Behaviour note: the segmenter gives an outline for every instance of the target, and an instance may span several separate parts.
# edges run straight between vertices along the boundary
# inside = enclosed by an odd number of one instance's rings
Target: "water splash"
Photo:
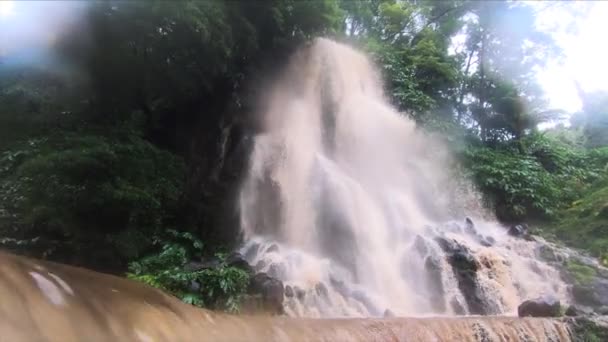
[[[294,56],[282,77],[271,90],[267,99],[268,107],[261,117],[264,132],[256,137],[249,174],[240,195],[241,223],[246,242],[243,251],[256,269],[282,279],[286,284],[286,313],[295,316],[321,317],[405,315],[506,314],[514,313],[519,302],[529,297],[552,294],[567,302],[566,288],[556,270],[535,259],[536,242],[510,238],[502,227],[485,217],[475,197],[465,195],[460,182],[455,182],[450,170],[452,164],[447,150],[439,141],[416,129],[415,124],[390,106],[383,93],[379,74],[366,56],[344,45],[325,39],[318,39]],[[474,221],[456,222],[454,218],[464,218],[465,214],[475,216]]]

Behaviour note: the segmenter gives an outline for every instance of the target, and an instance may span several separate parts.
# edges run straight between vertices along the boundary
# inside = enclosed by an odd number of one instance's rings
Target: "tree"
[[[581,89],[580,85],[577,84],[579,95],[583,103],[583,108],[582,113],[579,114],[584,128],[583,131],[586,137],[586,145],[589,147],[599,147],[608,145],[608,92],[604,92],[600,91],[596,92],[586,93]]]
[[[531,129],[540,121],[555,118],[547,114],[559,113],[544,111],[545,103],[541,89],[535,80],[534,68],[549,57],[559,52],[549,35],[541,32],[535,26],[535,18],[533,9],[525,5],[493,1],[491,2],[478,2],[471,8],[466,27],[467,36],[462,53],[466,62],[463,73],[461,91],[456,106],[460,120],[464,120],[465,124],[476,127],[482,140],[489,140],[519,138],[525,131]]]

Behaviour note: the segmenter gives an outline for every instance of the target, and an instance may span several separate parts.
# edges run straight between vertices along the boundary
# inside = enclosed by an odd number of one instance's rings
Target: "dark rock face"
[[[494,245],[495,241],[495,239],[489,236],[485,236],[479,233],[476,228],[474,223],[471,218],[467,217],[465,220],[464,228],[464,232],[474,237],[477,242],[483,246],[488,247],[490,247]]]
[[[329,295],[327,287],[322,283],[317,283],[315,287],[316,294],[324,298],[328,298],[328,294]]]
[[[259,260],[256,264],[254,268],[256,272],[258,272],[262,270],[266,265],[266,262],[263,260]]]
[[[249,260],[253,260],[257,255],[259,251],[260,246],[256,243],[253,243],[245,252],[245,259]]]
[[[370,313],[371,315],[375,316],[379,316],[383,312],[377,307],[376,307],[366,294],[358,290],[356,290],[351,293],[351,297],[364,305]]]
[[[464,306],[459,302],[457,298],[452,298],[451,302],[450,300],[450,305],[452,308],[453,312],[457,315],[465,315],[466,313]]]
[[[396,317],[394,313],[391,310],[387,309],[386,309],[383,315],[384,318],[392,318]]]
[[[190,272],[198,271],[206,269],[211,269],[220,267],[222,263],[219,259],[214,258],[214,259],[209,260],[205,261],[190,261],[183,266],[184,270]]]
[[[595,277],[587,284],[575,284],[572,288],[572,294],[573,298],[577,303],[597,308],[604,306],[608,306],[608,279],[598,278],[600,277]]]
[[[283,314],[283,308],[284,288],[283,283],[279,280],[271,277],[264,273],[258,273],[251,278],[249,283],[248,292],[251,294],[261,294],[262,298],[262,305],[265,311],[274,314]]]
[[[290,298],[292,298],[294,296],[294,292],[292,287],[288,285],[286,285],[285,288],[285,297]]]
[[[417,235],[414,242],[414,247],[420,256],[423,257],[427,255],[428,253],[428,247],[423,237],[419,235]]]
[[[525,238],[529,236],[529,229],[527,225],[525,224],[517,224],[519,225],[514,225],[509,228],[508,233],[511,236],[516,237]]]
[[[478,288],[477,273],[479,265],[473,256],[471,252],[466,246],[460,245],[457,241],[438,236],[435,240],[441,248],[447,255],[448,261],[451,265],[458,282],[458,286],[464,297],[471,314],[481,315],[492,314],[489,310],[489,307],[485,303]]]
[[[226,265],[240,269],[251,275],[255,272],[254,271],[250,264],[246,261],[244,256],[239,253],[232,253],[226,260]]]
[[[294,292],[296,296],[297,299],[302,300],[305,298],[306,292],[302,289],[296,286],[294,286]]]
[[[287,271],[285,265],[283,264],[272,263],[269,267],[268,270],[268,275],[272,277],[280,279],[284,279]]]
[[[425,260],[426,279],[431,293],[431,304],[434,310],[438,312],[446,312],[445,299],[445,293],[443,285],[441,271],[438,259],[437,261],[433,256],[428,256]]]
[[[274,252],[278,252],[279,250],[279,246],[277,244],[273,244],[271,245],[266,249],[266,253]]]
[[[583,317],[568,318],[565,320],[569,327],[571,334],[571,340],[574,342],[608,341],[608,321],[599,317],[591,317],[587,316]]]
[[[570,305],[566,310],[564,314],[567,316],[571,317],[580,316],[590,316],[594,314],[594,312],[592,308],[586,307],[584,306]]]
[[[524,317],[528,316],[533,317],[556,317],[560,316],[561,305],[559,300],[553,297],[547,296],[548,297],[539,298],[525,301],[519,305],[518,310],[518,317]]]
[[[466,217],[465,222],[465,232],[472,235],[477,235],[477,231],[476,231],[474,222],[468,217]]]

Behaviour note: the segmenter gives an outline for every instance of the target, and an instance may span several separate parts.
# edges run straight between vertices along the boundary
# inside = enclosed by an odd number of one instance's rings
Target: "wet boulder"
[[[519,224],[515,225],[512,225],[509,229],[507,233],[511,236],[521,238],[525,238],[529,236],[529,227],[525,224]]]
[[[596,308],[604,306],[608,306],[608,279],[598,278],[600,277],[595,277],[586,284],[577,283],[572,286],[572,296],[575,302],[579,304]]]
[[[259,260],[256,264],[254,268],[256,272],[260,272],[266,265],[266,261],[264,260]]]
[[[265,253],[277,252],[279,251],[279,247],[278,245],[273,243],[274,244],[272,244],[266,249]]]
[[[213,258],[208,260],[198,261],[194,260],[190,261],[184,265],[183,270],[189,272],[193,272],[208,269],[212,269],[221,267],[222,263],[218,258]]]
[[[414,241],[414,247],[418,254],[423,257],[427,255],[429,251],[428,252],[428,247],[426,242],[422,236],[418,235],[417,235]]]
[[[550,296],[538,298],[537,299],[527,300],[518,306],[518,317],[556,317],[560,316],[561,312],[561,303],[557,298]]]
[[[494,238],[490,236],[488,236],[478,235],[480,234],[476,235],[477,241],[479,244],[486,247],[490,247],[494,245],[495,244],[495,240]]]
[[[454,314],[459,315],[465,315],[466,313],[466,311],[463,305],[458,299],[454,297],[450,302],[450,305]]]
[[[259,294],[262,298],[262,305],[265,311],[274,314],[283,314],[283,308],[284,288],[283,283],[279,280],[270,276],[265,273],[259,273],[251,277],[247,292],[254,295]]]
[[[473,235],[477,235],[477,231],[476,230],[475,225],[471,218],[467,217],[466,217],[465,221],[464,230],[466,233]]]
[[[319,297],[327,298],[329,297],[329,293],[327,288],[325,284],[323,283],[317,283],[315,286],[315,291]]]
[[[594,310],[590,308],[585,306],[571,305],[566,309],[565,313],[565,316],[573,317],[580,316],[589,316],[594,314]]]
[[[286,285],[285,288],[285,297],[290,298],[294,297],[294,292],[293,288],[289,285]]]
[[[245,258],[248,260],[253,260],[258,254],[260,247],[260,246],[258,243],[254,243],[250,246],[249,246],[245,252]]]
[[[248,263],[243,255],[239,253],[231,253],[233,254],[229,255],[225,262],[227,266],[234,267],[238,269],[240,269],[251,275],[255,272],[254,271],[250,264]]]
[[[386,309],[384,312],[383,317],[386,318],[393,318],[397,316],[389,309]]]
[[[481,315],[492,314],[490,306],[486,305],[485,301],[482,296],[482,292],[479,288],[477,276],[477,272],[480,266],[470,250],[466,246],[462,245],[455,240],[442,237],[437,237],[435,240],[445,253],[448,261],[452,268],[457,280],[459,289],[463,295],[466,303],[469,309],[469,313]]]
[[[294,286],[293,290],[295,295],[298,300],[302,300],[304,299],[306,295],[306,291],[296,286]]]
[[[286,274],[287,270],[285,265],[281,263],[271,263],[268,269],[268,275],[275,278],[280,279],[285,279]]]
[[[445,291],[443,285],[440,262],[436,257],[429,256],[425,259],[425,263],[424,265],[426,273],[426,283],[430,291],[430,299],[431,305],[436,312],[445,312],[446,308],[445,303]]]

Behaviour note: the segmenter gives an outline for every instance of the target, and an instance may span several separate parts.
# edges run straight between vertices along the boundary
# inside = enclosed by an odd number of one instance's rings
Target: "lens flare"
[[[0,18],[3,18],[8,17],[14,14],[14,1],[10,0],[0,0]]]

